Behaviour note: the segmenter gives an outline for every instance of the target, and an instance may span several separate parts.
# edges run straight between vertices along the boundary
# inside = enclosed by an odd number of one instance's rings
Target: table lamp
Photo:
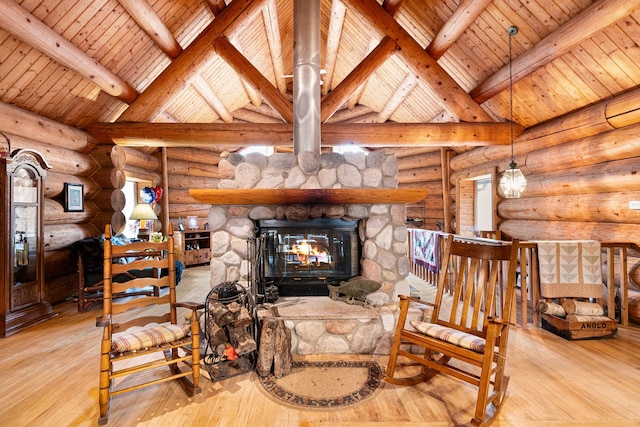
[[[131,220],[138,220],[138,227],[136,227],[136,239],[138,236],[138,232],[140,228],[144,228],[148,230],[150,234],[153,230],[153,222],[148,227],[146,223],[144,227],[140,226],[142,220],[147,221],[153,220],[157,220],[158,218],[150,205],[145,203],[137,203],[129,218]]]

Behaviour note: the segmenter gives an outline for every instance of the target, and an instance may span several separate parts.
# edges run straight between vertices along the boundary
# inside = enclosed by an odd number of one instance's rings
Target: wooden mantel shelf
[[[340,188],[338,189],[190,189],[189,193],[193,198],[202,203],[214,205],[273,205],[296,204],[395,204],[414,203],[424,200],[427,195],[427,189],[383,189],[361,188]]]

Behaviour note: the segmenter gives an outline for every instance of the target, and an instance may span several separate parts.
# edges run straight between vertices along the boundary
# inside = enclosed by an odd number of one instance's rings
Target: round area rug
[[[259,377],[260,382],[268,395],[283,403],[310,408],[323,408],[340,407],[361,402],[371,396],[379,387],[383,376],[379,364],[372,361],[325,361],[321,362],[303,361],[292,362],[292,368],[289,374],[278,379],[271,374],[264,377]]]

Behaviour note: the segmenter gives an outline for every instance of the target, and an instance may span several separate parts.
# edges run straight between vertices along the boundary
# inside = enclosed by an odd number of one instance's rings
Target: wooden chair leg
[[[100,413],[98,423],[102,425],[106,424],[108,420],[108,416],[110,400],[111,381],[110,378],[111,371],[110,350],[111,343],[109,339],[105,328],[104,336],[101,342],[100,370],[99,387],[99,394],[98,398],[99,402],[99,409]]]

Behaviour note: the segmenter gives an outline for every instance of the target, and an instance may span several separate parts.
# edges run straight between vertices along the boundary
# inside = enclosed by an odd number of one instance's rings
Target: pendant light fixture
[[[508,28],[509,40],[509,76],[510,80],[509,84],[510,108],[510,130],[511,152],[511,161],[509,165],[509,169],[503,172],[499,182],[499,186],[503,195],[507,198],[519,198],[522,194],[526,186],[526,180],[523,174],[515,162],[514,151],[513,111],[513,85],[512,62],[512,37],[518,33],[518,29],[515,25]]]

